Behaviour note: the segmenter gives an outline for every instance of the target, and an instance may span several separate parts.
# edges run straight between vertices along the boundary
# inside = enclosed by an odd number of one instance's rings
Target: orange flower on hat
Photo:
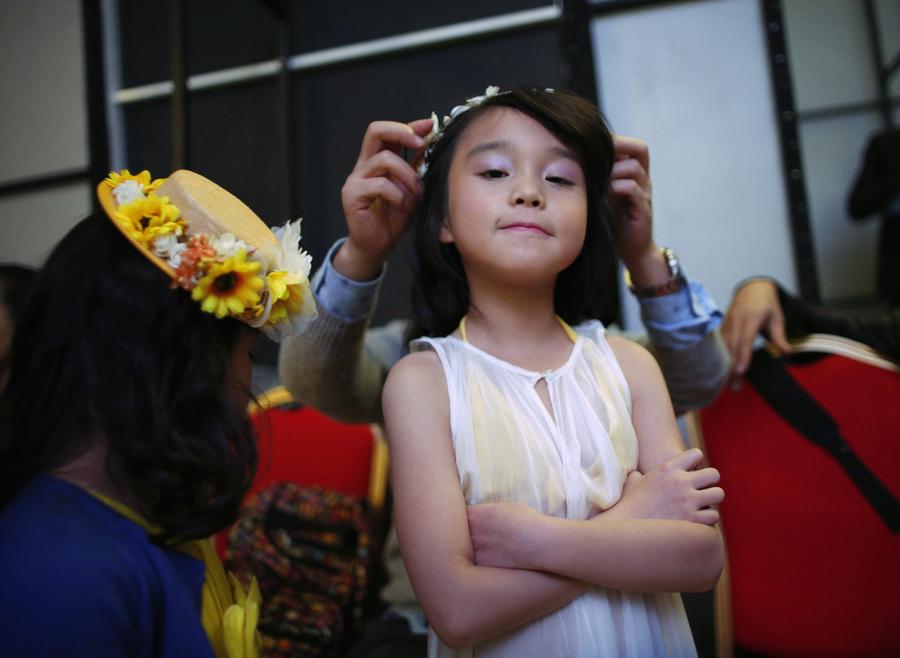
[[[260,293],[264,286],[264,281],[257,273],[262,265],[256,261],[248,261],[244,249],[238,252],[221,263],[212,263],[203,278],[201,278],[192,292],[192,298],[196,301],[202,301],[201,307],[203,311],[214,314],[221,319],[227,315],[240,316],[260,303]]]
[[[204,265],[216,256],[215,249],[211,246],[209,237],[204,234],[196,234],[188,238],[187,249],[181,253],[176,271],[176,276],[173,286],[189,290],[193,289]]]

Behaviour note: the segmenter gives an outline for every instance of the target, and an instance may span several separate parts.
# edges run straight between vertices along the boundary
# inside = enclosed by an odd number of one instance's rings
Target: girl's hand
[[[415,170],[402,156],[404,148],[417,152],[414,161],[420,159],[424,142],[423,138],[431,130],[431,119],[422,119],[407,124],[389,121],[377,121],[370,124],[365,133],[357,161],[342,189],[342,205],[348,228],[349,237],[335,256],[333,265],[341,274],[358,281],[369,280],[378,275],[385,261],[403,234],[421,195],[421,183]]]
[[[475,564],[479,566],[506,568],[529,568],[528,549],[536,543],[531,540],[531,533],[540,532],[543,514],[524,504],[511,502],[468,505],[467,510],[470,535],[475,557]]]
[[[724,491],[715,485],[719,482],[719,472],[713,468],[695,469],[702,463],[703,455],[699,449],[690,449],[659,465],[643,475],[636,471],[629,473],[621,499],[614,507],[598,516],[605,516],[609,518],[658,519],[680,520],[712,525],[719,521],[719,513],[712,506],[721,503],[724,498]]]

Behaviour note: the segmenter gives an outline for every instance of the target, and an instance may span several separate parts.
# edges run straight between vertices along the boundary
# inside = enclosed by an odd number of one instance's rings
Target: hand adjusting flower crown
[[[490,98],[510,93],[509,91],[501,92],[498,86],[488,86],[483,94],[466,99],[463,104],[454,106],[451,110],[449,115],[445,115],[441,122],[435,112],[431,113],[432,127],[430,132],[425,138],[425,149],[423,159],[417,170],[420,177],[424,177],[428,169],[433,152],[436,145],[443,135],[448,126],[459,116],[471,109],[481,105]],[[554,89],[548,87],[542,90],[549,93],[555,93]]]
[[[425,138],[425,150],[422,162],[418,168],[418,175],[423,178],[427,171],[434,148],[446,129],[457,117],[471,109],[481,105],[488,99],[506,92],[501,92],[497,86],[488,86],[485,90],[484,94],[466,99],[463,104],[455,106],[451,109],[450,114],[444,116],[442,121],[439,121],[437,114],[432,112],[431,116],[432,122],[432,128],[430,132]]]
[[[148,171],[134,175],[124,170],[118,173],[112,172],[97,188],[98,196],[107,214],[120,231],[150,260],[173,280],[172,286],[188,290],[204,311],[222,318],[230,315],[261,331],[277,342],[302,330],[318,314],[309,283],[311,257],[299,247],[300,219],[272,230],[242,202],[225,190],[196,173],[182,170],[174,172],[168,179],[152,179]]]

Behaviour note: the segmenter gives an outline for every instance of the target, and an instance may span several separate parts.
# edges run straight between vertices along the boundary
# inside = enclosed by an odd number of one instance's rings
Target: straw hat
[[[213,313],[219,318],[231,316],[260,329],[276,341],[298,332],[316,316],[316,306],[309,287],[310,257],[299,247],[300,221],[289,222],[273,231],[247,206],[231,193],[195,172],[180,169],[166,179],[153,180],[147,170],[134,175],[125,170],[111,175],[97,186],[97,194],[104,211],[126,238],[173,281],[173,286],[188,290],[204,311]]]

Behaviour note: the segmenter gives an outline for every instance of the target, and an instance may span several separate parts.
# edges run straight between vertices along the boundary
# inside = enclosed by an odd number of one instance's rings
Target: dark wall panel
[[[514,84],[561,87],[561,69],[555,28],[545,28],[524,33],[513,34],[323,71],[297,80],[293,91],[297,122],[295,147],[299,214],[303,214],[305,239],[317,263],[334,240],[346,233],[340,202],[340,189],[356,160],[362,137],[368,124],[377,118],[406,121],[430,116],[432,110],[445,115],[460,99],[481,93],[487,85],[496,84],[504,88]],[[391,260],[376,321],[409,314],[409,275],[406,249],[397,249]]]
[[[406,0],[337,0],[328,2],[292,2],[294,33],[294,52],[306,52],[452,24],[535,8],[546,7],[551,3],[546,0],[463,0],[420,2],[410,2]]]
[[[147,169],[157,177],[164,176],[170,172],[172,159],[172,136],[171,107],[169,99],[161,99],[143,103],[127,105],[123,109],[126,145],[126,165],[132,172]]]
[[[275,81],[264,81],[252,84],[206,91],[192,95],[189,116],[190,168],[217,182],[240,198],[269,224],[281,224],[288,218],[280,216],[281,172],[283,168],[280,146],[279,105],[279,88]]]

